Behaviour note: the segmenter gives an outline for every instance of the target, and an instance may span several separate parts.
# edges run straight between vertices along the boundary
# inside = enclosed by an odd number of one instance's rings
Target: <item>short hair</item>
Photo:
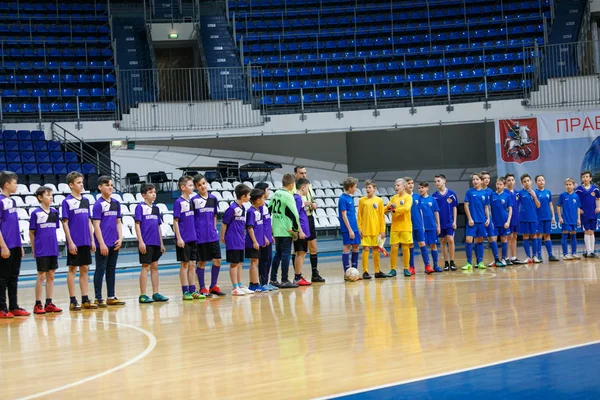
[[[435,178],[440,178],[444,180],[446,180],[446,176],[443,174],[438,174],[433,177]]]
[[[408,185],[409,180],[410,181],[414,182],[414,179],[410,177],[406,176],[403,179],[405,180]]]
[[[284,176],[282,178],[282,186],[285,187],[286,187],[294,183],[296,179],[295,179],[294,175],[287,173],[289,174],[284,174]]]
[[[344,190],[348,190],[350,189],[358,184],[358,179],[357,179],[353,177],[347,177],[343,182],[343,184]]]
[[[156,188],[155,185],[151,183],[143,183],[140,188],[140,192],[142,195],[147,194],[148,191],[157,189]]]
[[[18,175],[15,173],[11,171],[4,171],[0,172],[0,189],[4,189],[4,186],[8,183],[9,183],[13,180],[18,180]]]
[[[481,170],[480,174],[482,177],[483,179],[483,175],[486,175],[491,176],[490,172],[486,170],[482,171]]]
[[[521,175],[520,180],[522,183],[526,178],[530,178],[531,180],[531,176],[529,174],[525,173],[526,174]]]
[[[483,180],[483,179],[480,173],[475,173],[471,174],[471,181],[472,179],[472,178],[476,176],[481,180]]]
[[[205,179],[205,176],[201,174],[196,174],[193,178],[193,183],[194,185],[198,184],[201,180]]]
[[[374,186],[372,187],[377,188],[377,185],[375,180],[371,179],[367,179],[365,182],[365,187],[368,186]]]
[[[512,173],[508,173],[503,177],[507,180],[510,177],[515,178],[515,175]]]
[[[97,182],[98,184],[98,186],[108,185],[109,183],[112,179],[111,177],[106,175],[103,175],[99,177]]]
[[[298,190],[302,188],[302,187],[307,185],[310,183],[307,179],[303,178],[301,178],[296,181],[296,189]]]
[[[536,174],[534,181],[538,182],[537,181],[539,177],[540,179],[540,177],[544,178],[544,175],[540,174],[538,174],[537,176]]]
[[[247,185],[243,184],[238,184],[235,188],[234,190],[236,197],[238,200],[247,195],[251,193],[251,190]]]
[[[568,177],[565,181],[565,183],[570,182],[574,185],[576,185],[575,179],[571,177]]]
[[[67,181],[67,184],[74,184],[75,182],[78,178],[82,178],[84,177],[82,173],[75,171],[68,173],[66,177]]]
[[[423,187],[429,187],[429,186],[428,182],[424,181],[420,182],[418,186]]]
[[[497,177],[496,182],[502,182],[504,184],[506,183],[506,179],[503,177]]]
[[[583,177],[585,175],[589,175],[591,179],[592,175],[591,171],[587,170],[582,172],[581,173],[581,177]]]
[[[296,166],[294,168],[294,173],[296,173],[299,171],[297,170],[304,169],[307,167],[300,165]]]
[[[255,189],[260,189],[264,191],[269,188],[269,184],[268,183],[263,181],[264,182],[260,182],[255,185]]]
[[[181,187],[186,185],[187,183],[188,182],[193,180],[193,178],[191,176],[187,175],[182,175],[184,176],[180,177],[177,184],[179,189],[181,189]]]
[[[40,186],[35,192],[35,196],[39,199],[39,197],[44,195],[44,194],[48,192],[52,193],[52,189],[48,187],[44,186]]]
[[[403,178],[399,178],[395,180],[395,183],[400,183],[404,185],[405,187],[407,183],[405,179]]]
[[[261,189],[260,189],[255,188],[250,191],[250,202],[253,203],[262,198],[263,198],[265,192]]]

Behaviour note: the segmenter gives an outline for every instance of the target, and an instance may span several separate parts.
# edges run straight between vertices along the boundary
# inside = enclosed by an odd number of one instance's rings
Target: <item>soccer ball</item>
[[[352,267],[347,269],[345,276],[351,281],[357,281],[359,278],[359,271],[355,268]]]

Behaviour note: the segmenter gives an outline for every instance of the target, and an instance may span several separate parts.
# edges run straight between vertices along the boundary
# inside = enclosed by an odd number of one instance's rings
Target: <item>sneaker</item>
[[[506,266],[512,266],[513,264],[512,260],[509,258],[507,259],[505,259],[504,262]]]
[[[60,308],[56,307],[53,303],[46,304],[44,308],[46,313],[61,313],[63,310]]]
[[[528,257],[521,263],[524,264],[529,264],[533,263],[533,259],[529,257]]]
[[[46,312],[43,305],[42,304],[38,304],[34,306],[33,310],[34,314],[45,314]]]
[[[320,273],[316,273],[312,275],[311,280],[312,283],[324,283],[325,281],[325,279],[318,274]]]
[[[232,290],[232,295],[235,296],[245,296],[245,294],[240,288],[236,288]]]
[[[405,269],[403,271],[403,275],[406,277],[411,277],[412,275],[409,270]]]
[[[496,262],[495,261],[495,266],[498,267],[506,267],[507,264],[506,264],[504,260],[500,260]]]
[[[199,293],[208,298],[212,297],[212,295],[209,290],[205,287],[201,289]]]
[[[430,274],[434,272],[434,270],[430,267],[432,266],[429,265],[425,266],[425,271],[423,271],[427,274]]]
[[[192,293],[191,294],[194,299],[204,299],[207,297],[197,291],[196,291]]]
[[[267,284],[267,285],[270,291],[277,291],[279,288],[278,287],[273,285],[270,283]]]
[[[93,304],[96,305],[96,308],[107,308],[107,305],[103,299],[95,300]]]
[[[450,267],[448,263],[446,263],[443,268],[443,271],[449,271],[450,269]]]
[[[154,301],[153,299],[149,297],[145,294],[139,296],[139,303],[142,304],[153,303]]]
[[[410,275],[415,275],[416,272],[414,267],[409,267],[409,272],[412,274]]]
[[[552,262],[556,262],[560,260],[556,257],[557,256],[552,255],[550,256],[549,257],[549,261]]]
[[[539,257],[535,256],[533,258],[533,263],[541,263],[542,261]]]
[[[126,302],[118,299],[119,298],[114,297],[113,299],[108,299],[106,303],[110,306],[122,306],[126,304]]]
[[[434,266],[434,272],[439,273],[443,272],[444,271],[441,267],[437,266]]]
[[[217,296],[225,296],[226,294],[220,290],[221,289],[217,286],[214,286],[209,289],[210,293]]]
[[[261,286],[262,292],[268,292],[272,290],[268,287],[270,286],[266,284]]]
[[[241,287],[237,287],[246,294],[253,294],[254,292],[254,290],[248,289],[250,288],[243,286],[239,286]]]
[[[91,301],[83,302],[82,303],[81,308],[84,309],[91,309],[106,308],[106,304],[101,300],[96,300],[93,304]]]
[[[369,273],[365,271],[362,276],[363,279],[367,280],[372,278]]]
[[[281,284],[279,282],[275,281],[269,281],[269,285],[270,285],[276,288],[280,288]]]
[[[376,272],[374,276],[375,276],[376,279],[380,279],[384,278],[384,279],[388,277],[388,274],[384,273],[380,271],[381,272]]]
[[[471,270],[473,269],[473,265],[467,262],[462,268],[462,270]]]
[[[156,302],[166,302],[170,299],[166,297],[159,293],[155,293],[154,295],[153,293],[152,299]]]
[[[311,282],[306,281],[305,278],[301,277],[302,278],[298,279],[299,280],[294,279],[294,284],[295,284],[299,286],[310,286],[311,284]]]
[[[279,288],[282,289],[298,288],[298,285],[293,283],[289,281],[285,281],[280,284]]]
[[[572,255],[568,254],[564,254],[566,255],[563,255],[563,260],[573,260],[573,259]]]
[[[394,269],[393,269],[386,275],[389,277],[396,277],[397,275],[397,271]]]
[[[573,253],[575,254],[572,254],[573,259],[581,259],[581,256],[579,254]]]
[[[26,317],[31,315],[31,313],[22,308],[18,307],[14,309],[10,309],[9,311],[13,316],[18,317]]]
[[[516,265],[518,265],[527,264],[527,263],[526,259],[525,261],[521,261],[521,260],[515,257],[515,258],[512,259],[512,263]]]
[[[81,311],[82,308],[81,307],[77,302],[73,303],[70,303],[69,308],[70,311]]]
[[[251,290],[255,292],[256,293],[262,293],[263,291],[262,286],[258,285],[254,285],[250,287],[249,286],[249,290]]]
[[[457,271],[457,268],[455,264],[453,263],[455,262],[451,262],[450,267],[451,271]]]
[[[477,268],[480,269],[486,269],[487,267],[483,262],[479,262],[477,265]]]
[[[494,261],[490,263],[486,266],[489,267],[496,267],[497,265],[497,261]]]
[[[589,253],[586,252],[582,253],[583,258],[588,258],[588,254]]]
[[[191,293],[190,293],[186,291],[186,292],[183,293],[182,298],[182,299],[187,301],[188,300],[192,300],[194,299]]]
[[[5,310],[0,310],[0,319],[7,319],[14,318],[14,315],[12,313]]]
[[[597,258],[596,254],[592,252],[593,253],[590,253],[588,254],[588,258]]]

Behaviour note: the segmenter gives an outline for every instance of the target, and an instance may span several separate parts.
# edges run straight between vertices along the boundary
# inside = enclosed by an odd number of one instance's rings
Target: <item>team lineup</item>
[[[241,183],[235,187],[235,200],[224,213],[220,233],[217,228],[218,200],[208,191],[209,184],[203,175],[183,176],[177,183],[182,195],[174,202],[173,215],[177,260],[180,264],[182,299],[186,301],[226,295],[218,286],[221,261],[221,241],[225,246],[233,296],[241,296],[326,282],[318,272],[317,240],[313,213],[317,207],[310,182],[306,178],[306,168],[300,166],[282,178],[282,188],[271,194],[267,182],[257,183],[253,189]],[[600,205],[600,191],[591,181],[591,172],[581,173],[582,184],[578,186],[572,177],[565,180],[565,190],[558,198],[555,211],[551,193],[545,188],[545,177],[539,174],[533,181],[527,173],[519,178],[523,189],[517,190],[515,175],[509,174],[496,180],[495,191],[490,188],[490,174],[485,171],[471,176],[472,186],[464,196],[466,263],[461,270],[542,262],[542,242],[546,247],[549,262],[560,260],[553,253],[550,232],[558,224],[562,231],[561,243],[564,260],[578,259],[576,233],[583,226],[585,249],[582,256],[594,259],[595,233]],[[396,277],[398,253],[402,250],[403,276],[415,275],[415,244],[419,247],[426,274],[456,270],[454,234],[457,228],[458,195],[446,187],[446,177],[441,174],[435,176],[436,192],[430,195],[428,182],[420,182],[414,192],[415,181],[408,177],[395,180],[395,194],[386,205],[376,194],[377,186],[374,180],[365,181],[365,196],[361,197],[356,209],[353,196],[359,182],[350,176],[343,181],[344,191],[337,202],[343,244],[342,261],[345,281],[372,279],[367,266],[372,255],[376,278]],[[112,197],[113,183],[109,176],[100,176],[97,186],[101,196],[90,211],[89,201],[84,197],[83,176],[76,171],[66,176],[71,192],[64,200],[59,210],[52,208],[52,190],[42,185],[35,194],[41,205],[31,215],[29,226],[32,251],[37,267],[34,314],[63,312],[52,301],[55,271],[58,267],[59,247],[56,232],[62,222],[67,244],[67,282],[71,311],[126,305],[115,294],[116,266],[122,242],[120,203]],[[15,200],[9,197],[16,192],[18,176],[10,171],[0,172],[0,319],[31,315],[18,305],[17,288],[23,251]],[[165,249],[161,231],[162,215],[155,204],[156,190],[153,184],[142,184],[141,191],[144,201],[136,206],[135,225],[141,269],[139,303],[165,302],[170,300],[159,292],[158,262]],[[384,274],[380,266],[387,231],[385,213],[391,215],[390,242],[390,272]],[[88,295],[88,270],[94,252],[96,259],[94,277],[94,301]],[[522,261],[517,258],[517,234],[522,235],[526,259]],[[495,260],[488,264],[484,263],[484,241],[486,237]],[[250,261],[248,286],[243,285],[242,268],[244,258]],[[312,273],[309,281],[303,277],[303,265],[308,252]],[[207,262],[211,262],[210,284],[206,285],[205,272]],[[78,269],[81,304],[77,300],[75,284]],[[438,244],[442,249],[444,267],[439,265]],[[358,271],[359,253],[362,247],[362,275]],[[151,279],[152,295],[147,294],[148,273]],[[105,276],[107,286],[106,301],[102,289]],[[293,280],[289,278],[290,260],[294,269]],[[46,290],[45,304],[42,300],[44,282]]]

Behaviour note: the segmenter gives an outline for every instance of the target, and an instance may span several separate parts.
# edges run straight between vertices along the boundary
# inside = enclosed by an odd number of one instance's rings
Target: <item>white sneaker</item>
[[[493,261],[486,266],[490,267],[494,267],[496,266],[496,262],[494,261]]]
[[[529,264],[534,262],[532,258],[527,257],[523,262],[525,264]]]
[[[247,287],[242,286],[238,288],[242,291],[243,291],[243,293],[247,294],[251,294],[255,293],[254,291],[247,288]]]
[[[569,254],[565,254],[563,257],[563,260],[573,260],[573,256]]]
[[[536,263],[541,263],[541,260],[536,256],[533,257],[533,262]]]
[[[572,254],[573,259],[581,259],[581,256],[578,254]]]
[[[244,296],[245,294],[240,288],[236,288],[232,290],[232,296]]]

